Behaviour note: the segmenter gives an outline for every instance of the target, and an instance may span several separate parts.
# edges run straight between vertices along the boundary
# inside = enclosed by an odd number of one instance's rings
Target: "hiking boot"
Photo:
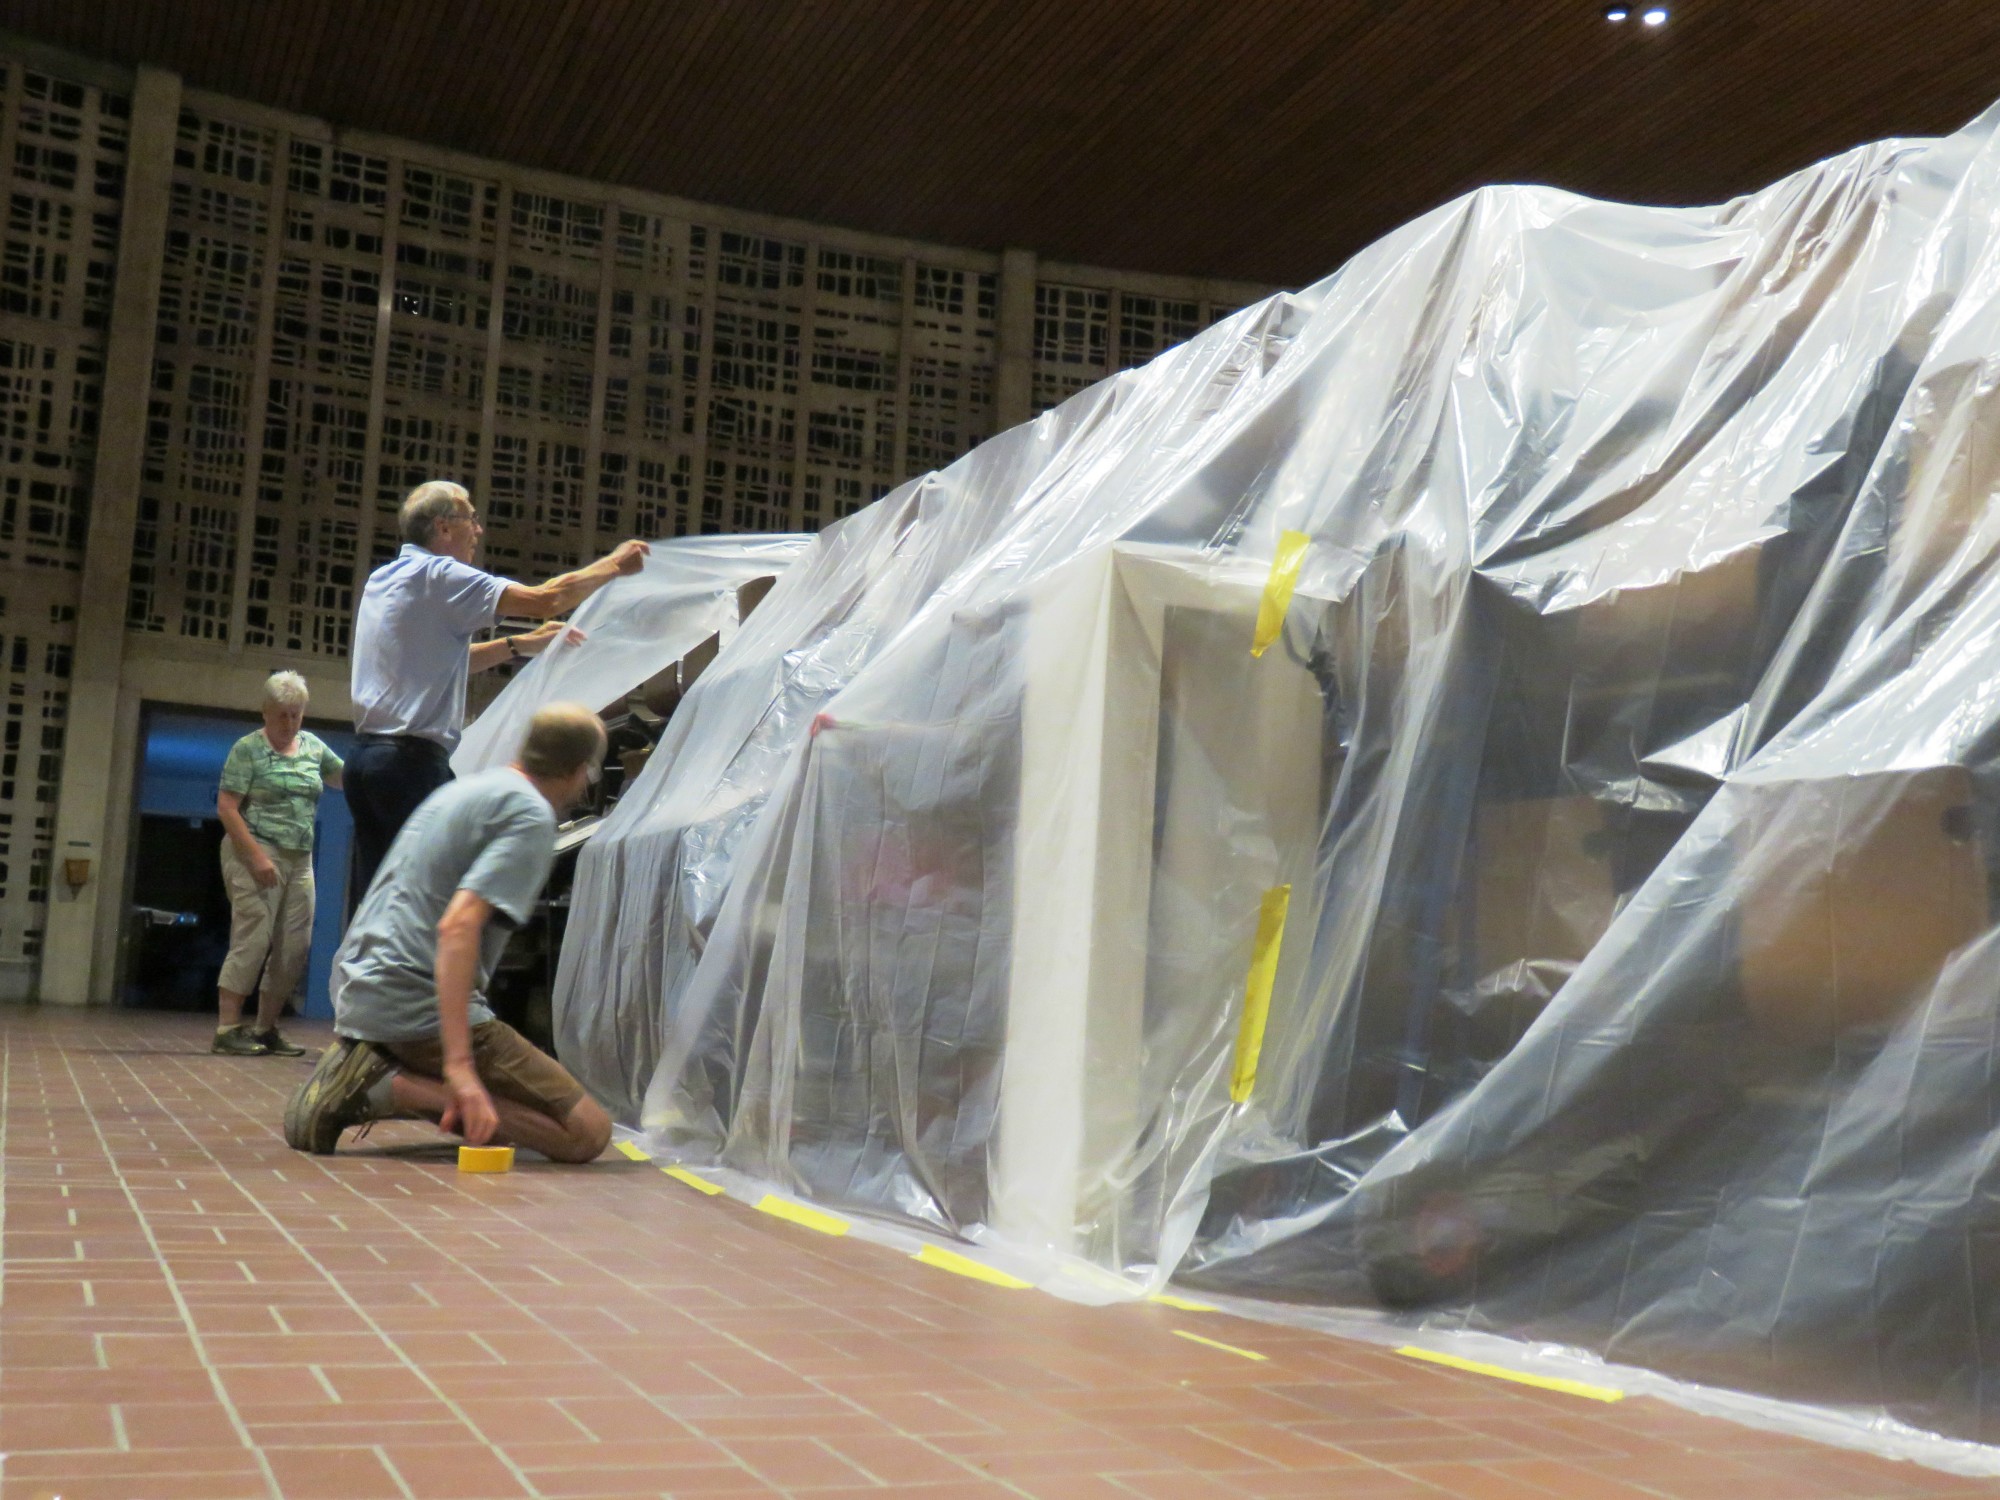
[[[368,1090],[393,1068],[389,1057],[370,1043],[340,1038],[321,1055],[312,1072],[295,1093],[287,1106],[284,1122],[284,1137],[291,1148],[316,1154],[332,1154],[344,1129],[371,1121],[373,1114],[367,1099]]]
[[[268,1030],[250,1032],[251,1036],[263,1049],[267,1054],[288,1057],[296,1057],[305,1055],[306,1049],[287,1040],[274,1025]]]
[[[253,1033],[247,1025],[239,1025],[217,1028],[210,1050],[213,1054],[243,1056],[263,1056],[271,1049]]]

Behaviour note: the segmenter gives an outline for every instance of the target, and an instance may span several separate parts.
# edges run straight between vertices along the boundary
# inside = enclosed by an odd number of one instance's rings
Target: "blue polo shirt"
[[[396,557],[369,575],[358,609],[351,658],[351,690],[358,733],[413,736],[432,740],[449,752],[457,746],[463,725],[469,669],[469,649],[475,636],[495,622],[500,598],[510,581],[413,544],[405,544]]]

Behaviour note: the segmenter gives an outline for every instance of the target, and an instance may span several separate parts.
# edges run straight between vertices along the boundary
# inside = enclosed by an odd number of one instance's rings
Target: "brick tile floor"
[[[879,1246],[812,1234],[614,1156],[585,1170],[525,1164],[508,1176],[460,1176],[432,1132],[389,1126],[330,1160],[290,1153],[277,1132],[281,1106],[307,1062],[210,1057],[202,1018],[0,1008],[0,1251],[0,1500],[353,1500],[789,1496],[810,1500],[1373,1500],[1658,1500],[1913,1497],[2000,1493],[2000,1486],[1742,1428],[1641,1398],[1609,1406],[1420,1364],[1371,1345],[1155,1305],[1088,1309],[923,1268]],[[1262,1363],[1175,1336],[1179,1329],[1265,1354]]]

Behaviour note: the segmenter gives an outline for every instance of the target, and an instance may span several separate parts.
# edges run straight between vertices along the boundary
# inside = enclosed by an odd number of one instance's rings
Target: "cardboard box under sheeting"
[[[1987,879],[1973,815],[1973,779],[1963,766],[1949,766],[1740,788],[1756,800],[1743,825],[1745,878],[1739,928],[1741,998],[1755,1025],[1768,1036],[1823,1045],[1850,1027],[1893,1024],[1919,1000],[1954,950],[1978,936],[1988,924]]]
[[[1515,964],[1544,961],[1567,966],[1581,959],[1601,936],[1616,911],[1611,834],[1604,806],[1590,797],[1576,796],[1484,803],[1477,809],[1474,946],[1476,969],[1482,983]]]

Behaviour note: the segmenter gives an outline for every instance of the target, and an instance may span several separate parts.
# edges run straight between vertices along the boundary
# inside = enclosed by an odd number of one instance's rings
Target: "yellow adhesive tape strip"
[[[1260,657],[1281,633],[1310,538],[1305,533],[1284,530],[1280,535],[1270,574],[1260,602],[1251,651],[1252,657]]]
[[[676,1166],[668,1166],[660,1169],[665,1175],[692,1187],[707,1195],[719,1195],[725,1192],[723,1188],[682,1167]]]
[[[1176,1329],[1171,1331],[1177,1336],[1198,1344],[1254,1361],[1268,1361],[1268,1356],[1257,1352],[1213,1340],[1188,1331]]]
[[[614,1143],[617,1150],[631,1160],[642,1162],[647,1162],[651,1160],[650,1156],[636,1145],[628,1141],[620,1140]]]
[[[1269,889],[1263,897],[1246,984],[1244,1007],[1237,1035],[1229,1094],[1234,1103],[1245,1103],[1253,1092],[1288,910],[1290,884]]]
[[[781,1199],[774,1195],[766,1195],[756,1206],[760,1212],[833,1236],[845,1235],[849,1227],[846,1220]]]
[[[1624,1391],[1560,1378],[1538,1376],[1415,1347],[1402,1347],[1395,1352],[1410,1358],[1473,1373],[1602,1402],[1616,1402],[1624,1399]]]
[[[1155,1293],[1147,1300],[1182,1311],[1201,1313],[1221,1311],[1216,1305],[1180,1297],[1169,1293]]]
[[[986,1283],[1011,1289],[1029,1289],[1032,1284],[962,1255],[935,1246],[925,1246],[912,1257],[923,1264]]]

